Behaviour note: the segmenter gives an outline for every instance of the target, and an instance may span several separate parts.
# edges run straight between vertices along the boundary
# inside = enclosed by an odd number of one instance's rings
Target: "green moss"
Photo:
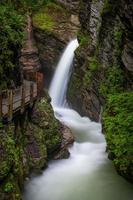
[[[77,57],[80,57],[81,52],[83,51],[84,52],[88,45],[90,40],[90,36],[87,32],[83,32],[80,30],[79,32],[78,30],[77,36],[79,44],[79,46],[76,50],[75,53]]]
[[[5,185],[4,190],[4,192],[10,193],[11,191],[12,193],[14,188],[12,183],[11,182],[7,182]]]
[[[105,74],[105,81],[102,81],[100,84],[100,88],[99,90],[100,94],[106,98],[109,94],[113,94],[118,93],[123,91],[123,83],[124,81],[123,76],[123,72],[121,68],[119,67],[121,66],[113,66],[106,69]]]
[[[21,195],[20,187],[17,181],[15,176],[14,175],[10,173],[6,179],[2,184],[0,188],[0,194],[2,193],[4,195],[5,199],[16,200],[22,200]]]
[[[8,172],[9,172],[12,165],[13,165],[14,157],[15,147],[15,143],[13,139],[13,134],[12,129],[11,127],[7,127],[6,130],[6,132],[1,130],[1,135],[3,131],[3,133],[5,135],[2,135],[2,139],[0,141],[1,154],[0,161],[1,165],[0,163],[0,179],[2,179],[7,176]]]
[[[120,23],[116,26],[115,25],[114,30],[112,30],[113,44],[113,48],[114,48],[112,52],[112,65],[109,66],[105,68],[102,68],[102,71],[104,71],[104,80],[100,83],[100,87],[99,91],[101,95],[105,98],[110,94],[112,94],[119,93],[123,91],[124,81],[124,73],[121,66],[122,66],[121,60],[121,56],[123,47],[123,31],[121,23]]]
[[[100,63],[96,55],[94,55],[94,56],[89,58],[86,71],[83,79],[83,84],[86,88],[91,83],[94,75],[96,71],[98,71],[100,67]]]
[[[43,99],[39,104],[38,102],[38,107],[39,113],[40,111],[42,113],[42,117],[40,122],[39,123],[40,127],[44,128],[43,129],[43,133],[45,136],[45,143],[48,150],[48,152],[54,151],[54,149],[58,147],[60,145],[61,141],[61,135],[59,134],[60,130],[59,129],[60,127],[58,122],[54,117],[52,109],[50,105],[50,103],[48,103],[46,99]],[[45,113],[44,111],[45,109]]]
[[[104,15],[110,12],[112,12],[113,6],[109,0],[104,0],[104,4],[102,12],[102,15]]]
[[[132,127],[133,121],[133,93],[119,93],[121,94],[109,95],[103,115],[103,121],[106,139],[107,141],[109,154],[113,155],[112,159],[114,160],[114,163],[121,172],[121,173],[126,174],[131,173],[133,169],[133,147],[133,125]]]
[[[90,71],[96,71],[100,65],[98,60],[96,56],[92,57],[91,56],[89,63],[89,67]]]
[[[77,36],[78,38],[80,48],[81,47],[85,47],[88,43],[90,39],[90,37],[88,33],[84,33],[80,31],[79,31]]]
[[[33,18],[34,22],[34,24],[38,26],[42,29],[51,30],[49,31],[53,30],[54,26],[55,28],[55,23],[52,18],[52,17],[45,13],[40,13],[36,14]]]
[[[116,10],[117,10],[119,6],[117,5],[121,2],[114,0],[104,0],[104,4],[101,14],[101,16],[105,16],[109,14],[114,15],[116,14]]]
[[[83,84],[85,87],[89,86],[92,81],[92,73],[88,70],[85,74],[83,80]]]
[[[115,30],[114,33],[114,37],[115,41],[118,41],[116,42],[121,43],[123,34],[123,31],[119,29],[120,30]]]
[[[58,24],[62,23],[61,22],[61,21],[66,20],[67,14],[66,10],[62,7],[59,5],[55,3],[51,3],[51,2],[47,4],[42,8],[41,7],[40,11],[36,12],[33,17],[33,22],[34,26],[35,26],[41,29],[51,31],[58,29]]]

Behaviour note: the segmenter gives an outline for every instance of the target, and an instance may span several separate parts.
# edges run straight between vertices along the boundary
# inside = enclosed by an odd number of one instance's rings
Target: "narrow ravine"
[[[24,196],[24,200],[115,200],[133,200],[133,186],[127,182],[121,177],[117,174],[110,160],[109,161],[105,152],[106,147],[106,143],[104,137],[101,132],[101,124],[93,122],[86,117],[81,117],[77,112],[73,110],[68,108],[65,98],[67,87],[68,82],[75,50],[78,46],[77,40],[73,40],[67,46],[58,65],[50,87],[49,93],[52,99],[52,104],[55,115],[60,121],[71,129],[74,135],[76,140],[74,144],[69,150],[71,154],[70,158],[66,160],[52,161],[49,163],[49,167],[48,167],[41,176],[33,177],[30,181],[26,183]]]

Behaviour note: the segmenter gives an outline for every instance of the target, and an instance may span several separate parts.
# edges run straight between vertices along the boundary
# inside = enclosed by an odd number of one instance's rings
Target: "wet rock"
[[[67,159],[70,155],[69,150],[68,152],[68,147],[73,144],[74,140],[74,138],[69,128],[68,128],[64,126],[62,126],[61,131],[61,132],[63,135],[62,141],[61,144],[60,150],[54,157],[55,160],[60,159]]]
[[[133,72],[133,42],[130,41],[130,43],[127,43],[124,47],[122,58],[123,63],[126,68],[130,71]]]

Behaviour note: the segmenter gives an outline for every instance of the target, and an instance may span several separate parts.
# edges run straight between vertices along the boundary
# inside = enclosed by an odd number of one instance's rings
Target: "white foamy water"
[[[69,75],[70,67],[72,63],[74,55],[74,51],[78,46],[78,42],[77,40],[73,40],[73,41],[69,43],[59,62],[58,66],[53,78],[52,83],[49,90],[49,93],[52,98],[52,103],[53,107],[58,106],[63,106],[62,104],[64,103],[65,97],[67,86]]]
[[[41,176],[34,177],[30,181],[26,183],[24,196],[24,200],[133,200],[133,189],[132,185],[128,183],[116,173],[112,164],[107,158],[107,156],[105,152],[106,146],[105,140],[101,132],[101,124],[93,122],[87,117],[82,117],[75,111],[71,109],[64,107],[67,84],[69,77],[69,73],[71,68],[74,55],[74,51],[78,46],[77,40],[73,40],[73,41],[69,43],[66,49],[63,54],[61,59],[57,67],[49,92],[52,99],[52,103],[56,118],[58,118],[61,122],[69,127],[72,131],[75,137],[76,141],[72,147],[69,150],[71,154],[70,158],[66,160],[52,161],[50,162],[48,167]]]

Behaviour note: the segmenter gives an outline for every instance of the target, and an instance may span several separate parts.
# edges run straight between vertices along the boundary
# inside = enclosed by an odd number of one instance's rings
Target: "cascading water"
[[[49,90],[49,93],[52,99],[52,105],[54,109],[56,105],[57,106],[63,106],[65,99],[65,97],[67,86],[68,81],[69,77],[70,65],[71,67],[74,55],[74,52],[75,50],[78,46],[78,41],[76,40],[72,40],[74,41],[70,42],[62,56],[60,60],[56,71],[53,78],[52,83]]]
[[[111,163],[107,158],[105,151],[106,144],[103,136],[101,133],[101,125],[97,123],[91,121],[86,117],[82,117],[75,111],[71,109],[64,107],[65,96],[69,74],[70,68],[71,67],[74,54],[74,50],[77,48],[78,44],[77,40],[73,40],[67,47],[60,61],[54,76],[49,92],[52,99],[52,105],[56,116],[61,122],[69,127],[72,131],[76,139],[76,141],[72,147],[69,150],[71,154],[70,158],[66,160],[54,161],[50,162],[48,167],[41,176],[33,178],[30,182],[27,183],[24,196],[24,200],[133,200],[133,187],[118,175],[115,171]]]

